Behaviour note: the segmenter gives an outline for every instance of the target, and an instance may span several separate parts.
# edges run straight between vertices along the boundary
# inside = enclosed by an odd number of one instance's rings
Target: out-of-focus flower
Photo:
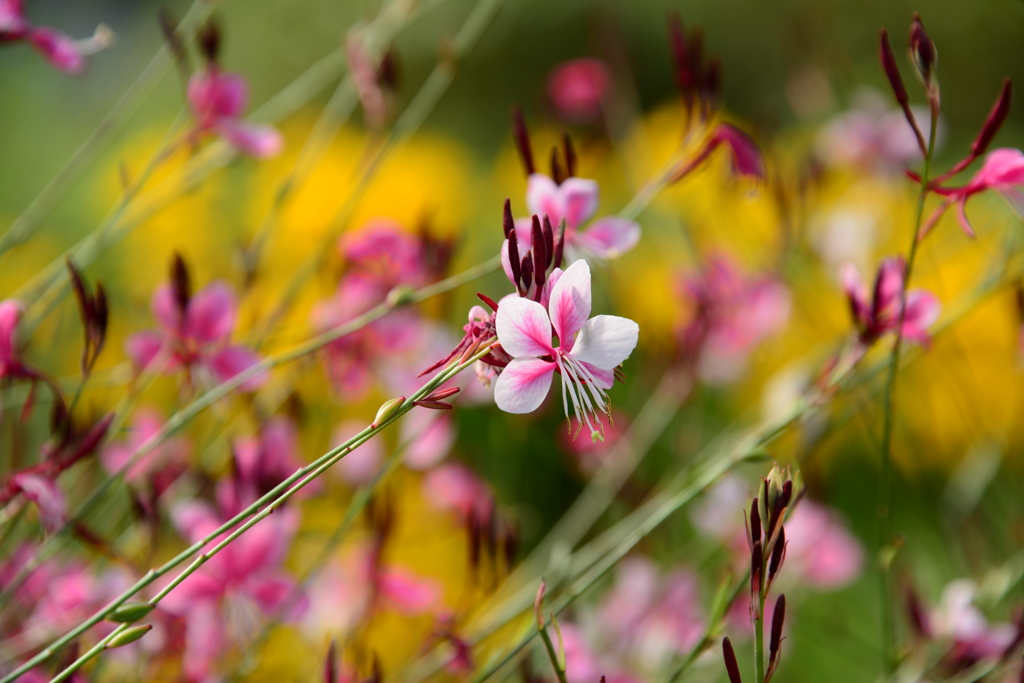
[[[234,294],[228,284],[218,281],[211,284],[193,296],[176,284],[163,285],[154,293],[151,308],[160,329],[140,332],[130,337],[126,343],[126,350],[138,369],[146,368],[153,364],[165,374],[173,374],[185,367],[189,372],[203,371],[219,382],[224,382],[247,370],[260,361],[260,357],[245,347],[230,344],[229,340],[235,326],[236,303]],[[265,383],[267,375],[261,372],[241,385],[242,391],[253,391]]]
[[[593,474],[607,458],[611,449],[628,427],[629,421],[625,414],[620,411],[613,409],[609,414],[599,413],[596,417],[601,422],[600,431],[605,435],[603,440],[572,439],[570,434],[578,432],[581,426],[576,418],[570,418],[569,432],[563,434],[562,443],[563,447],[575,456],[580,468],[584,474]]]
[[[743,374],[748,356],[758,344],[781,329],[790,314],[790,296],[785,286],[771,277],[750,278],[740,272],[730,259],[724,256],[716,256],[709,261],[702,273],[684,278],[682,285],[683,294],[694,302],[696,310],[692,318],[678,333],[683,351],[695,362],[698,376],[705,382],[716,384],[729,383]]]
[[[621,317],[603,315],[588,319],[591,311],[591,273],[586,261],[579,260],[562,273],[552,273],[553,286],[547,311],[537,302],[513,296],[507,297],[500,302],[495,322],[498,338],[503,348],[513,359],[503,370],[495,385],[495,401],[499,408],[509,413],[528,413],[538,409],[548,392],[555,371],[561,375],[563,388],[563,406],[568,418],[570,400],[577,420],[586,424],[592,434],[600,434],[594,420],[599,412],[608,413],[607,392],[613,385],[615,368],[627,359],[637,344],[639,329],[635,322]],[[558,347],[552,345],[552,328],[558,339]]]
[[[370,482],[376,474],[383,460],[384,454],[383,447],[379,439],[371,439],[346,455],[332,468],[343,480],[352,485],[363,485]],[[365,421],[347,420],[338,426],[333,435],[332,444],[341,444],[356,435],[366,427]]]
[[[164,428],[164,421],[156,410],[142,409],[135,413],[127,439],[123,441],[110,443],[103,449],[100,459],[103,466],[110,473],[117,472],[126,465],[134,454]],[[191,449],[189,441],[182,437],[171,437],[159,444],[129,467],[124,475],[126,482],[139,483],[161,472],[174,471],[187,465]]]
[[[1024,215],[1024,153],[1017,149],[1009,148],[1002,148],[991,151],[986,157],[983,165],[972,178],[968,184],[959,188],[951,188],[936,186],[931,189],[938,194],[945,196],[945,200],[938,206],[922,227],[919,237],[924,237],[932,228],[945,211],[953,204],[957,204],[957,214],[962,229],[969,237],[974,237],[975,233],[967,217],[965,209],[967,200],[974,195],[989,190],[994,190],[1004,197],[1011,206],[1020,214]]]
[[[602,601],[600,608],[600,620],[610,632],[609,642],[624,652],[628,652],[654,670],[670,656],[687,652],[701,639],[705,626],[696,576],[688,570],[680,568],[664,577],[649,559],[636,556],[621,563],[616,575],[616,583]]]
[[[484,519],[489,516],[492,505],[492,497],[486,484],[477,477],[469,468],[457,463],[448,463],[434,469],[426,474],[423,481],[424,494],[428,501],[437,508],[454,511],[464,519],[469,519],[472,514]]]
[[[834,117],[819,133],[815,145],[816,154],[827,165],[835,167],[857,167],[871,171],[887,173],[900,173],[906,167],[921,160],[923,156],[913,129],[908,126],[904,113],[900,108],[890,109],[881,94],[871,89],[860,93],[855,99],[853,108]],[[914,116],[927,128],[931,127],[929,109],[913,107]],[[937,133],[936,148],[941,146],[945,128],[940,120]]]
[[[23,495],[37,507],[39,512],[39,521],[48,532],[53,532],[63,524],[66,514],[66,502],[62,492],[52,479],[35,473],[25,472],[13,476],[8,484],[15,492]]]
[[[866,287],[855,267],[849,265],[842,270],[842,282],[858,332],[860,341],[865,347],[871,345],[886,333],[894,332],[900,324],[900,314],[905,266],[902,257],[886,258],[880,266],[870,298]],[[937,297],[929,291],[921,289],[913,289],[906,292],[906,309],[901,330],[902,337],[922,345],[927,345],[931,342],[928,329],[938,318],[941,306]]]
[[[426,226],[422,226],[420,234],[414,235],[403,229],[397,222],[387,219],[374,219],[358,230],[343,236],[339,242],[339,251],[351,267],[364,276],[370,276],[379,283],[385,296],[393,286],[403,284],[415,287],[422,286],[442,275],[449,259],[452,246],[449,241],[433,239],[426,232]]]
[[[449,414],[442,412],[423,410],[414,410],[402,420],[400,427],[400,437],[403,442],[409,442],[405,449],[404,460],[406,465],[413,470],[426,470],[435,466],[447,456],[455,440],[455,426]]]
[[[18,374],[22,366],[16,355],[15,341],[15,331],[23,311],[22,303],[14,300],[5,300],[0,303],[0,379]]]
[[[47,569],[32,576],[24,588],[32,593],[38,591],[40,595],[27,625],[49,632],[63,631],[102,607],[130,584],[130,579],[122,570],[111,569],[95,575],[87,567],[74,563],[61,566],[51,564]],[[27,585],[33,582],[39,584],[35,586]]]
[[[279,132],[272,127],[246,123],[242,118],[248,99],[248,86],[243,76],[236,74],[224,72],[212,61],[204,68],[193,74],[189,82],[187,96],[195,123],[191,136],[194,143],[205,134],[216,134],[241,151],[255,158],[265,158],[277,155],[283,146],[283,140]]]
[[[592,58],[579,58],[562,63],[554,68],[547,79],[546,91],[557,115],[566,122],[577,124],[589,123],[600,116],[603,103],[611,84],[611,75],[606,65],[600,60]]]
[[[300,616],[306,605],[294,582],[281,568],[299,521],[295,509],[283,509],[268,517],[240,536],[187,578],[168,595],[161,604],[168,612],[186,619],[184,666],[190,680],[206,680],[212,673],[213,660],[227,647],[230,634],[252,632],[254,614],[261,612],[269,617],[283,609],[289,608],[286,617],[293,618]],[[192,544],[212,533],[223,521],[222,515],[206,503],[195,501],[181,505],[174,511],[173,520],[179,532]]]
[[[62,32],[49,27],[37,27],[28,22],[25,16],[23,0],[0,0],[0,44],[27,41],[38,51],[56,68],[67,73],[78,74],[86,69],[86,56],[108,47],[113,42],[113,34],[107,26],[101,24],[90,39],[76,40]]]
[[[1017,627],[1009,623],[990,624],[983,614],[973,603],[979,587],[970,579],[958,579],[947,584],[942,593],[939,607],[928,614],[926,627],[930,636],[949,643],[950,648],[945,658],[945,663],[957,671],[965,669],[981,660],[998,658],[1004,655],[1017,636]]]
[[[257,436],[241,437],[234,440],[233,449],[236,470],[235,479],[244,482],[245,487],[251,490],[250,498],[254,500],[268,492],[293,474],[303,465],[299,458],[298,434],[294,424],[288,417],[278,416],[265,422]]]

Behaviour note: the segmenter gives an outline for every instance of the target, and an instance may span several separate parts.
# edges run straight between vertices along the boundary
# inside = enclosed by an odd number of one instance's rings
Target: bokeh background
[[[597,305],[641,322],[641,346],[627,365],[628,383],[614,391],[616,410],[633,417],[654,390],[670,359],[675,332],[694,314],[676,279],[722,251],[751,272],[778,272],[792,291],[792,311],[785,329],[757,348],[743,377],[722,387],[699,383],[599,525],[614,523],[730,425],[751,423],[792,383],[808,382],[850,334],[849,313],[822,236],[842,220],[867,275],[882,256],[905,251],[913,217],[914,187],[898,174],[852,166],[820,168],[809,191],[796,189],[825,127],[872,88],[890,102],[876,53],[878,28],[888,27],[909,80],[901,49],[910,15],[919,10],[939,50],[943,139],[937,164],[942,169],[963,155],[1006,76],[1024,83],[1024,4],[1016,0],[831,2],[726,0],[595,2],[521,0],[504,4],[473,50],[458,62],[454,81],[414,135],[388,155],[361,198],[344,213],[368,139],[358,112],[347,122],[278,221],[262,270],[242,299],[240,330],[256,330],[290,273],[335,229],[352,230],[383,216],[410,227],[428,215],[434,234],[457,238],[454,272],[493,256],[500,245],[500,202],[510,196],[522,214],[525,183],[510,137],[510,109],[521,104],[542,151],[567,127],[579,143],[581,175],[602,183],[601,213],[617,212],[678,145],[682,129],[667,40],[666,15],[673,11],[704,30],[706,48],[723,62],[723,107],[766,151],[771,179],[757,188],[732,182],[723,159],[658,197],[640,217],[644,243],[611,266],[595,270]],[[906,538],[897,567],[931,603],[955,577],[1002,583],[985,609],[993,620],[1005,621],[1020,598],[1021,550],[1024,538],[1020,316],[1011,286],[989,296],[940,335],[901,376],[898,392],[896,529]],[[811,497],[835,508],[866,551],[859,578],[836,591],[809,591],[793,602],[782,681],[871,681],[879,668],[876,506],[881,419],[877,377],[836,401],[819,422],[771,445],[770,458],[799,465]],[[101,20],[117,33],[117,45],[92,57],[86,75],[65,78],[23,45],[0,50],[0,230],[14,220],[97,126],[162,43],[155,16],[163,6],[183,16],[186,3],[29,1],[32,21],[87,36]],[[257,231],[337,81],[278,123],[287,143],[283,155],[266,163],[240,159],[159,209],[88,269],[111,292],[113,328],[100,368],[117,379],[126,335],[149,324],[149,298],[176,250],[188,259],[197,283],[221,277],[240,286],[245,277],[240,250]],[[500,507],[519,527],[523,554],[539,542],[584,487],[588,475],[565,446],[557,405],[530,417],[505,415],[486,403],[455,410],[458,433],[451,457],[472,467],[493,490]],[[214,11],[224,35],[221,63],[249,78],[253,111],[339,45],[348,29],[375,16],[378,1],[222,1]],[[117,200],[123,173],[138,174],[183,105],[183,84],[173,71],[163,78],[94,165],[47,217],[35,238],[0,259],[0,296],[18,293],[42,267],[97,227]],[[978,241],[968,241],[947,216],[922,251],[916,283],[934,289],[951,313],[1004,250],[1019,243],[1020,219],[994,196],[970,204]],[[420,517],[419,474],[402,471],[388,487],[404,508],[395,554],[457,595],[466,575],[460,526],[441,517]],[[397,34],[393,44],[399,73],[394,110],[408,106],[475,3],[464,0],[424,1],[425,9]],[[600,57],[614,73],[611,104],[602,123],[568,127],[558,121],[544,92],[554,66],[580,56]],[[317,365],[303,365],[294,381],[305,462],[324,452],[339,421],[367,418],[386,395],[381,388],[355,404],[332,397]],[[676,514],[639,548],[663,567],[686,565],[699,573],[706,608],[725,552],[697,533],[686,511]],[[310,680],[321,664],[324,643],[283,629],[269,644],[252,680]],[[285,349],[310,335],[309,312],[334,289],[338,267],[331,260],[264,340],[261,352]],[[416,653],[432,624],[393,616],[377,619],[362,645],[383,652],[386,673]],[[57,376],[73,375],[78,357],[60,344],[77,324],[75,308],[66,301],[45,322],[28,352]],[[345,508],[348,492],[309,504],[290,564],[298,568]],[[505,291],[499,274],[426,305],[429,315],[458,332],[475,291]],[[82,401],[97,413],[114,405],[121,393],[114,382],[95,385]],[[224,444],[215,441],[195,457],[198,468],[214,477],[225,470]],[[996,140],[1001,147],[1024,144],[1024,119],[1017,108]],[[170,382],[153,387],[154,402],[171,409],[177,389]],[[709,660],[694,672],[694,680],[724,679],[720,665]],[[188,160],[183,153],[156,172],[155,183]],[[759,463],[740,470],[751,481],[767,468]]]

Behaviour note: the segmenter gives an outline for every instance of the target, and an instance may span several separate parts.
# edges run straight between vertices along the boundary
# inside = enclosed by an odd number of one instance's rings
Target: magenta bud
[[[497,312],[498,308],[498,304],[494,300],[487,296],[481,293],[477,293],[477,297],[486,304],[493,310],[491,311]]]
[[[1010,78],[1006,78],[1000,93],[985,121],[977,137],[971,146],[972,156],[976,157],[985,153],[994,137],[1005,121],[1010,110],[1012,95],[1012,83]]]
[[[934,42],[929,37],[924,27],[919,14],[915,12],[912,20],[909,41],[910,56],[918,76],[925,85],[930,85],[934,75],[934,70],[937,63],[937,53]]]
[[[338,683],[337,659],[336,650],[336,641],[332,639],[329,646],[323,672],[323,679],[324,683]]]
[[[882,66],[889,81],[897,102],[903,105],[909,104],[909,97],[903,82],[892,48],[886,29],[882,28],[880,31],[879,48],[879,58]]]

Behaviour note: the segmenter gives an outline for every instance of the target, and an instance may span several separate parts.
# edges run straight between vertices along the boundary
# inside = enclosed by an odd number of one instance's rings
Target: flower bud
[[[1010,79],[1006,78],[999,96],[988,115],[977,137],[971,145],[971,152],[974,157],[984,154],[995,135],[1001,127],[1009,114],[1012,95],[1012,83]]]
[[[919,14],[914,13],[910,31],[909,45],[910,59],[914,65],[917,76],[926,86],[931,87],[937,61],[937,53],[934,42],[930,38],[925,30]]]
[[[550,615],[550,619],[555,630],[558,641],[557,661],[558,667],[561,672],[565,672],[567,666],[566,659],[566,655],[563,636],[556,618],[553,612]]]
[[[904,106],[909,102],[909,97],[903,82],[892,48],[887,31],[883,28],[880,32],[879,47],[879,59],[889,81],[897,102]]]
[[[543,614],[543,603],[546,587],[546,582],[542,579],[535,596],[534,605],[534,613],[536,624],[538,631],[544,631],[545,625]]]
[[[371,427],[376,428],[398,415],[401,408],[406,400],[405,396],[401,396],[387,401],[380,406]]]
[[[156,606],[148,603],[128,602],[120,605],[109,613],[106,618],[110,621],[122,623],[133,623],[141,619],[150,613]]]
[[[131,627],[114,636],[105,646],[109,649],[120,647],[137,641],[154,627],[150,624]]]
[[[510,234],[514,231],[515,225],[510,203],[510,199],[506,198],[504,203],[503,212],[503,230],[505,238],[509,238]]]
[[[513,138],[526,172],[528,176],[535,172],[535,168],[528,131],[521,109],[517,106],[513,108]]]
[[[407,285],[398,285],[391,289],[387,296],[387,303],[392,307],[397,307],[409,304],[413,302],[415,294],[415,290],[411,287]]]
[[[723,655],[730,683],[742,683],[738,665],[734,650],[728,637],[723,639]]]

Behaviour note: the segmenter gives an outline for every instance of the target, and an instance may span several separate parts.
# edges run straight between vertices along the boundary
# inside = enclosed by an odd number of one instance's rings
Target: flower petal
[[[588,320],[581,330],[575,346],[571,354],[573,358],[605,370],[612,370],[627,358],[636,346],[638,339],[639,327],[635,321],[616,316],[601,315]]]
[[[573,238],[574,245],[583,250],[601,259],[611,259],[619,257],[634,248],[641,238],[641,228],[634,222],[614,216],[609,216],[598,220],[584,231],[576,233]]]
[[[73,74],[78,74],[85,70],[86,60],[76,45],[76,41],[67,35],[54,29],[44,27],[32,29],[27,38],[37,50],[44,55],[51,64],[62,71]]]
[[[226,283],[214,282],[196,294],[190,301],[187,309],[184,335],[204,344],[225,341],[230,337],[235,325],[236,305],[234,293]]]
[[[212,356],[206,359],[208,366],[221,382],[226,381],[245,371],[260,362],[261,358],[253,352],[243,347],[237,346],[229,346]],[[241,384],[240,390],[246,392],[253,391],[263,386],[268,379],[268,375],[265,371],[261,371]]]
[[[273,157],[279,154],[283,147],[284,142],[281,133],[271,126],[250,124],[233,119],[223,118],[217,121],[216,128],[223,137],[232,145],[249,156],[260,159]]]
[[[530,213],[542,217],[546,214],[554,226],[560,221],[564,214],[564,208],[559,187],[550,177],[540,173],[534,173],[529,176],[528,181],[526,199]],[[526,250],[521,250],[523,254]]]
[[[907,291],[906,304],[902,332],[903,338],[923,344],[927,344],[931,341],[927,330],[938,320],[941,309],[941,304],[937,296],[929,291],[921,289],[915,289]]]
[[[514,297],[506,297],[499,305],[495,321],[497,335],[503,349],[513,357],[526,356],[541,356],[554,353],[551,343],[551,325],[547,313],[539,303],[524,298]]]
[[[589,266],[585,260],[579,260],[569,266],[559,278],[551,292],[549,306],[550,317],[562,350],[570,351],[573,347],[575,337],[591,313],[591,275]]]
[[[595,213],[599,202],[599,190],[597,182],[593,180],[574,177],[565,180],[559,188],[562,198],[563,213],[568,229],[574,229],[586,223]],[[552,219],[553,226],[557,228],[557,223]]]
[[[128,338],[125,345],[125,350],[137,368],[143,369],[149,366],[161,353],[164,343],[164,337],[155,331],[150,330],[138,333]],[[171,374],[177,370],[180,364],[178,358],[172,354],[168,354],[169,358],[163,368],[164,374]]]
[[[961,200],[957,202],[957,211],[958,219],[963,230],[968,237],[974,238],[976,235],[966,214],[966,194]]]
[[[13,476],[11,483],[29,500],[36,504],[39,511],[39,521],[48,532],[52,532],[61,526],[64,522],[66,510],[66,500],[54,481],[40,475],[24,473]]]
[[[151,302],[151,310],[160,328],[168,335],[177,335],[180,331],[180,312],[173,288],[169,285],[162,285],[154,292]]]
[[[431,609],[440,600],[440,589],[434,581],[418,577],[403,568],[395,567],[390,567],[382,571],[378,579],[378,586],[381,594],[388,598],[390,602],[402,612],[408,615],[422,613]]]
[[[551,378],[556,367],[555,363],[533,358],[515,358],[500,374],[495,384],[495,401],[499,409],[514,414],[522,414],[534,411],[541,405],[550,388]]]

